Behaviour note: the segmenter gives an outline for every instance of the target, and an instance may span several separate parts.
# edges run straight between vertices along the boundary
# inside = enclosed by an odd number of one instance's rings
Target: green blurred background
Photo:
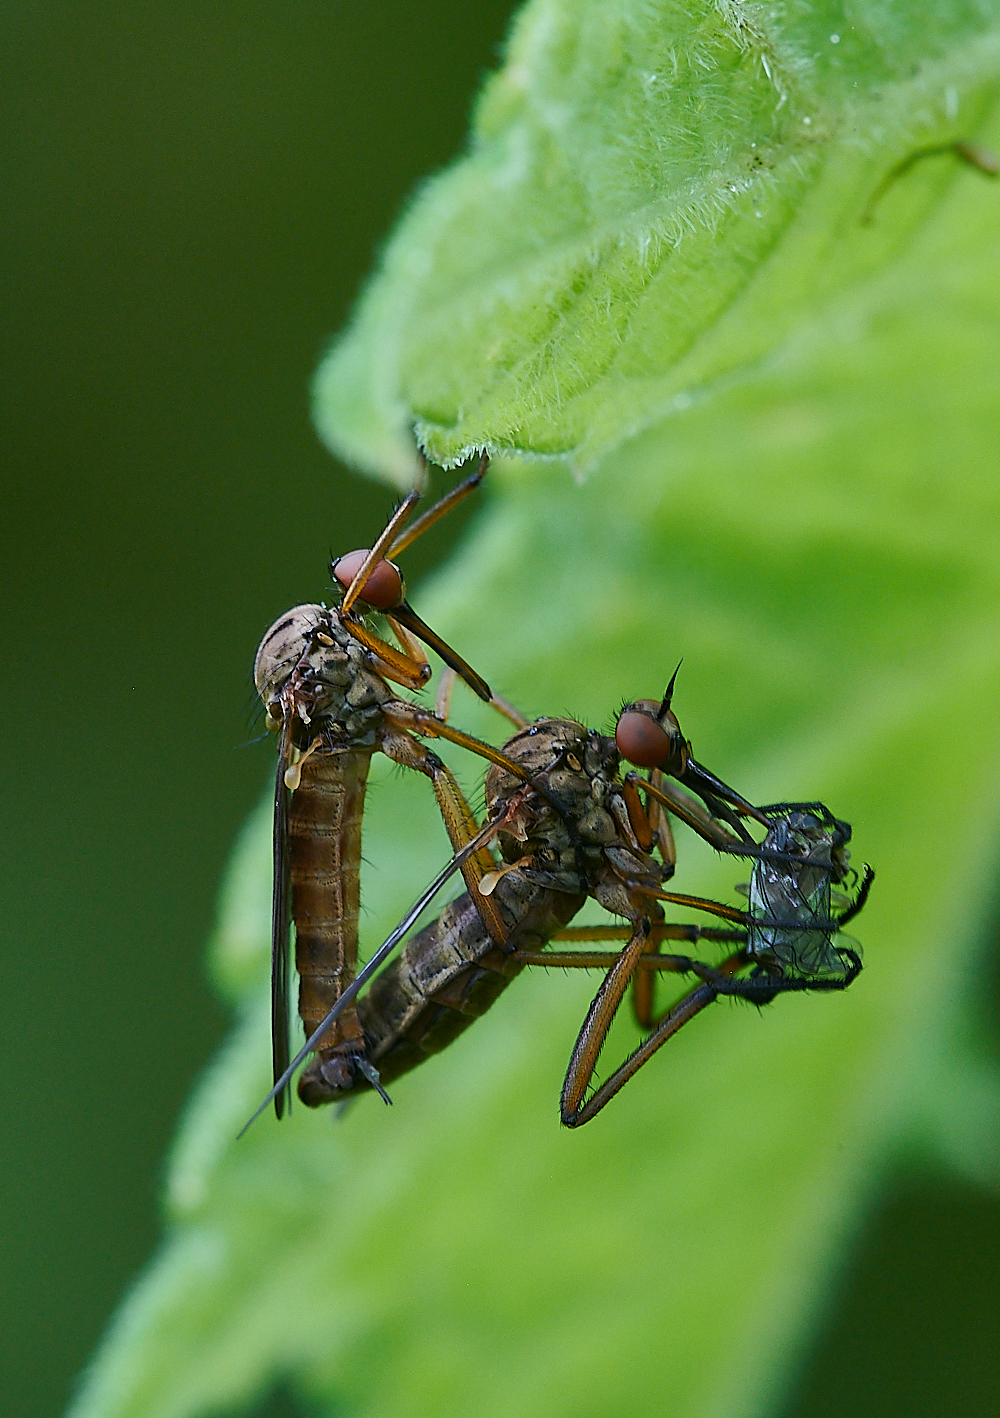
[[[512,4],[390,0],[368,7],[300,2],[297,6],[22,5],[4,11],[5,300],[2,389],[5,442],[7,739],[3,784],[7,935],[3,1036],[5,1095],[3,1407],[26,1418],[60,1412],[116,1301],[155,1243],[160,1166],[185,1094],[227,1026],[200,967],[216,889],[234,834],[273,768],[269,745],[239,746],[253,735],[250,666],[260,632],[289,603],[323,596],[326,552],[365,542],[392,502],[388,490],[351,478],[321,450],[308,424],[307,381],[413,184],[460,149],[472,95],[496,56]],[[845,1261],[841,1282],[784,1416],[1000,1414],[1000,1204],[943,1176],[899,1170]],[[410,556],[415,571],[439,558],[462,524],[459,517]],[[259,1413],[299,1413],[288,1395],[275,1394]],[[720,1341],[752,1319],[719,1315]]]

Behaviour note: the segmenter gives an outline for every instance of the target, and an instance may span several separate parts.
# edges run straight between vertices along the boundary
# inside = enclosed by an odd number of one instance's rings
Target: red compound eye
[[[648,709],[652,712],[642,712],[647,706],[645,701],[640,704],[628,707],[619,718],[616,730],[616,743],[623,757],[636,766],[650,768],[662,766],[670,757],[672,749],[671,738],[654,716],[659,706],[649,702]]]
[[[370,605],[378,609],[386,610],[398,605],[402,592],[402,579],[398,570],[391,562],[383,559],[376,563],[361,593],[361,598]],[[343,556],[332,565],[332,573],[339,584],[347,590],[368,554],[368,549],[359,549]]]

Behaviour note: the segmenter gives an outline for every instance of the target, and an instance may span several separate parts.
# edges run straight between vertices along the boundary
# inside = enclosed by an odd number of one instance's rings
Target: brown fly
[[[555,933],[553,940],[597,941],[628,937],[624,950],[609,954],[516,949],[515,964],[607,969],[607,974],[587,1014],[572,1053],[561,1096],[561,1119],[569,1128],[587,1123],[682,1026],[721,995],[736,996],[763,1006],[788,991],[846,989],[861,971],[860,947],[848,937],[837,939],[842,927],[863,908],[875,874],[866,867],[857,895],[838,915],[832,912],[832,887],[848,878],[850,828],[820,804],[779,804],[755,809],[695,763],[670,707],[673,679],[660,706],[646,700],[627,706],[618,719],[615,747],[622,756],[651,770],[649,781],[630,771],[620,786],[628,824],[620,810],[612,813],[622,832],[617,841],[605,843],[601,859],[587,874],[587,894],[628,923],[626,927],[577,927]],[[672,838],[662,829],[664,809],[683,819],[720,852],[754,859],[747,911],[705,899],[662,890],[676,866]],[[636,1019],[648,1036],[592,1095],[590,1089],[598,1059],[629,985]],[[683,955],[661,955],[660,941],[679,938],[736,940],[740,947],[716,968]],[[660,1016],[654,1009],[653,970],[695,975],[702,983]],[[661,902],[688,907],[731,922],[731,930],[664,923]],[[487,774],[487,799],[520,788],[498,767]],[[741,822],[747,816],[768,827],[762,843],[754,843]],[[664,773],[694,789],[711,811],[663,778]],[[641,788],[647,800],[645,821],[632,796]],[[718,816],[729,816],[738,832],[734,835]],[[661,865],[649,853],[655,834]],[[504,747],[511,757],[516,739]]]
[[[571,1127],[588,1120],[645,1060],[627,1060],[590,1107],[584,1100],[600,1048],[629,981],[639,1023],[655,1031],[662,1023],[653,1016],[652,970],[699,974],[720,993],[743,993],[762,1002],[762,985],[729,978],[748,964],[777,976],[772,959],[759,947],[769,925],[752,932],[751,913],[661,891],[674,870],[675,856],[665,805],[721,851],[756,858],[789,879],[801,866],[774,837],[774,821],[697,764],[669,706],[673,680],[663,701],[629,706],[619,719],[617,742],[569,720],[539,720],[505,744],[503,754],[521,770],[513,777],[506,765],[491,768],[487,777],[488,834],[497,834],[505,864],[480,879],[478,897],[487,897],[500,914],[505,935],[486,930],[474,895],[465,893],[413,939],[358,1000],[356,1010],[367,1053],[385,1081],[396,1078],[448,1044],[485,1010],[526,964],[612,968],[583,1028],[564,1088],[563,1119]],[[630,922],[633,941],[619,954],[545,951],[548,941],[611,939],[623,935],[619,928],[564,929],[588,896]],[[658,954],[664,939],[730,941],[742,948],[716,971],[687,957]],[[699,907],[734,922],[730,928],[666,923],[658,900]],[[346,991],[352,999],[413,922],[444,873]],[[618,775],[621,749],[651,768],[650,781]],[[758,846],[741,825],[745,815],[767,826],[771,837]],[[837,929],[817,905],[810,916],[812,937]],[[733,816],[740,832],[733,832],[701,804]],[[662,777],[665,772],[700,794],[701,803]],[[678,1014],[650,1052],[686,1021]],[[799,925],[789,922],[783,934],[794,942]],[[692,1015],[709,1000],[703,987]],[[643,809],[636,782],[648,792]],[[778,983],[769,997],[793,985]],[[815,978],[811,964],[801,978]],[[649,854],[655,843],[660,862]]]
[[[254,680],[266,708],[268,728],[280,734],[274,801],[272,947],[272,1029],[274,1078],[283,1078],[289,1062],[290,923],[294,920],[300,1015],[307,1035],[312,1036],[353,979],[357,960],[362,813],[371,757],[377,751],[429,778],[456,851],[475,833],[475,821],[451,772],[415,735],[448,738],[491,760],[507,762],[497,750],[448,726],[429,711],[396,696],[390,681],[413,690],[423,687],[432,672],[415,636],[431,647],[484,699],[505,710],[479,675],[419,618],[408,603],[402,576],[391,560],[480,483],[488,464],[484,455],[475,472],[406,530],[400,531],[419,497],[417,490],[404,499],[373,548],[341,557],[330,569],[344,590],[340,606],[302,605],[279,618],[266,634],[256,656]],[[299,1082],[299,1097],[312,1107],[362,1082],[383,1093],[377,1070],[370,1060],[355,1009],[351,1005],[322,1034],[315,1057]],[[479,877],[494,864],[486,849],[461,863],[488,930],[502,931],[497,911],[476,889]],[[365,619],[374,609],[384,614],[401,648],[389,644]],[[273,1101],[281,1118],[287,1088],[280,1088]]]
[[[673,843],[667,818],[655,807],[649,817],[617,775],[618,755],[613,741],[570,720],[539,720],[504,744],[504,753],[531,777],[525,785],[503,768],[491,767],[487,775],[486,798],[490,820],[497,823],[502,864],[480,881],[480,895],[487,895],[502,917],[506,936],[500,942],[486,930],[474,899],[467,891],[404,945],[400,954],[358,999],[357,1010],[370,1055],[385,1078],[396,1079],[447,1045],[487,1010],[503,990],[552,940],[567,939],[567,924],[590,896],[614,909],[620,868],[639,869],[658,888],[673,863]],[[740,932],[709,927],[663,924],[656,938],[741,940]],[[657,840],[663,859],[657,864],[640,848],[638,837]],[[633,830],[640,813],[645,830]],[[683,804],[696,816],[694,804]]]

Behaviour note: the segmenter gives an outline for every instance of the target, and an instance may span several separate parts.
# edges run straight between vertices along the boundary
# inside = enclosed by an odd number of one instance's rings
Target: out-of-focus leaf
[[[845,996],[785,998],[763,1012],[717,1004],[672,1042],[592,1125],[570,1135],[556,1121],[561,1073],[596,980],[538,972],[524,977],[450,1050],[395,1086],[391,1111],[369,1095],[338,1122],[300,1108],[282,1125],[266,1115],[239,1144],[234,1135],[268,1085],[266,894],[260,889],[267,823],[259,821],[237,867],[252,884],[231,895],[216,947],[216,970],[242,1009],[240,1028],[195,1095],[172,1159],[165,1247],[122,1310],[73,1410],[73,1418],[181,1418],[240,1406],[285,1374],[325,1413],[414,1415],[732,1418],[768,1411],[802,1345],[839,1243],[898,1145],[934,1130],[944,1149],[984,1177],[996,1152],[996,1087],[962,1026],[984,952],[982,916],[994,893],[1000,808],[1000,494],[997,433],[1000,356],[1000,189],[946,157],[918,164],[885,197],[870,235],[881,256],[817,304],[808,285],[829,230],[817,187],[801,193],[795,243],[775,247],[774,290],[785,286],[780,340],[762,340],[753,365],[623,442],[580,488],[561,465],[500,463],[490,472],[489,509],[452,564],[415,598],[425,614],[504,692],[531,713],[571,713],[601,725],[622,697],[656,695],[683,654],[675,706],[700,758],[758,800],[820,797],[855,824],[856,859],[875,863],[879,879],[858,926],[867,969]],[[365,942],[374,946],[447,854],[425,784],[378,770],[366,825]],[[854,137],[832,124],[823,171],[841,171],[840,211],[857,211],[883,161],[853,170]],[[913,92],[911,25],[942,10],[853,5],[850,16],[895,21],[899,91],[887,83],[884,103]],[[684,837],[677,884],[729,898],[739,872]],[[435,307],[428,294],[397,317],[412,351]],[[502,738],[479,702],[455,696],[456,723]],[[733,227],[723,228],[686,279],[711,282]],[[682,48],[682,11],[644,6]],[[500,406],[483,378],[477,439]],[[941,73],[952,57],[936,30],[927,47]],[[418,223],[455,177],[441,179],[409,222]],[[787,10],[806,33],[819,25],[816,7]],[[605,1064],[635,1039],[623,1019]],[[1000,121],[993,112],[977,136],[998,145]],[[371,419],[361,441],[386,436],[391,423]],[[463,309],[459,279],[439,308]],[[720,5],[711,17],[773,13]],[[823,79],[839,105],[847,80]],[[469,381],[481,352],[469,334]],[[822,28],[799,52],[805,70]],[[964,43],[964,10],[948,7]],[[844,244],[862,239],[844,217]]]
[[[316,419],[329,444],[351,462],[407,483],[413,475],[412,427],[434,460],[450,464],[480,447],[566,457],[586,470],[620,440],[725,379],[745,378],[813,310],[820,311],[893,258],[954,170],[953,162],[912,170],[871,225],[862,220],[884,177],[916,147],[965,136],[992,102],[999,62],[996,4],[947,0],[745,4],[735,0],[533,0],[515,25],[505,66],[484,88],[467,157],[425,187],[396,233],[347,335],[336,345],[316,380]]]

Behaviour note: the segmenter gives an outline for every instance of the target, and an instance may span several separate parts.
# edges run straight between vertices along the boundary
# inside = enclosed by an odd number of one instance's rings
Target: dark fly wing
[[[272,907],[271,997],[273,1081],[277,1082],[288,1068],[290,1045],[289,1007],[290,903],[290,864],[288,818],[289,791],[285,784],[284,775],[291,758],[291,737],[288,717],[282,727],[275,786],[273,826],[273,884]],[[286,1098],[291,1106],[288,1085],[274,1097],[275,1112],[279,1119],[283,1116]]]

